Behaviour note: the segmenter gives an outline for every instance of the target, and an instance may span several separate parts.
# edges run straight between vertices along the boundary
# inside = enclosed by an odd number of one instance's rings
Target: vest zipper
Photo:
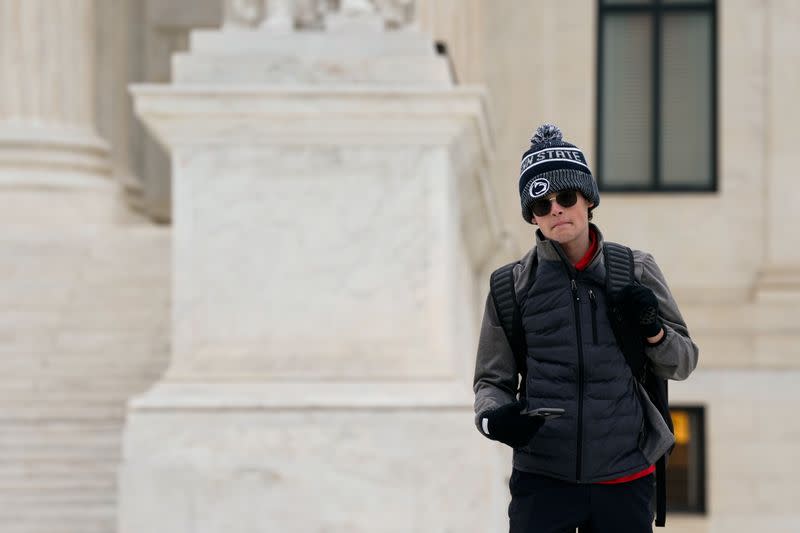
[[[573,299],[577,337],[578,357],[578,414],[576,468],[576,481],[580,482],[581,478],[582,462],[582,421],[583,399],[583,374],[584,370],[581,329],[580,328],[580,299],[577,284],[575,278],[571,278],[571,285],[574,298]]]
[[[596,314],[597,305],[596,298],[591,288],[588,292],[591,306],[592,332],[593,344],[597,345],[598,343],[597,323]]]

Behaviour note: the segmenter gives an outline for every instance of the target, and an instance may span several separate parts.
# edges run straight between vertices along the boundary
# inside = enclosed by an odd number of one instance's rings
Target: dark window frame
[[[595,127],[596,133],[597,180],[599,189],[604,192],[625,193],[718,193],[718,159],[719,155],[718,138],[718,64],[718,12],[716,0],[710,0],[703,4],[684,2],[673,2],[666,4],[661,0],[652,0],[647,4],[606,4],[605,0],[598,0],[597,22],[596,121]],[[694,186],[684,185],[665,185],[661,183],[660,168],[661,163],[660,138],[661,116],[661,32],[663,15],[670,13],[701,12],[711,14],[711,107],[710,111],[711,149],[711,184]],[[652,165],[652,184],[643,186],[629,185],[610,185],[606,183],[602,172],[603,146],[602,131],[603,117],[603,86],[602,79],[604,63],[603,55],[604,26],[603,22],[605,14],[652,14],[653,32],[653,48],[652,52],[653,68],[653,87],[652,104],[653,108],[652,135],[653,158]]]
[[[697,451],[697,462],[696,467],[698,479],[698,501],[696,507],[677,507],[668,505],[668,511],[681,514],[690,515],[707,515],[707,502],[708,498],[707,489],[707,441],[706,436],[707,430],[706,425],[705,406],[699,405],[679,405],[670,405],[670,411],[685,411],[689,416],[690,420],[695,419],[697,422],[697,431],[692,435]],[[669,465],[667,471],[667,479],[669,479]]]

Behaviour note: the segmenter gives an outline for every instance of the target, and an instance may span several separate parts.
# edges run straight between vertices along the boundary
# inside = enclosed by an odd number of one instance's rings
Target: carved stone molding
[[[375,12],[375,6],[368,0],[341,0],[339,11],[344,15],[353,16],[362,16],[371,14]]]
[[[414,0],[374,0],[378,10],[384,19],[387,29],[398,29],[410,25],[415,22]]]
[[[414,0],[224,0],[224,24],[225,28],[248,29],[260,29],[284,31],[301,30],[319,30],[325,28],[325,20],[328,15],[357,19],[372,16],[379,16],[387,29],[397,29],[410,25],[414,20]]]
[[[265,16],[263,0],[225,0],[224,5],[224,25],[227,27],[240,27],[244,28],[251,27],[255,27]]]

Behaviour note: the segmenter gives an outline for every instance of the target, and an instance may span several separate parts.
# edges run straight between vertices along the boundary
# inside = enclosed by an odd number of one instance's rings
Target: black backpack
[[[635,284],[633,252],[630,248],[616,243],[604,242],[604,255],[606,270],[606,291],[608,295],[609,314],[616,339],[636,379],[641,382],[650,398],[674,435],[674,429],[668,403],[668,389],[667,380],[657,376],[650,371],[648,359],[644,353],[644,342],[636,328],[625,323],[615,300],[620,290],[628,284]],[[514,354],[519,376],[518,391],[521,399],[525,397],[527,347],[521,319],[521,313],[515,294],[513,268],[520,262],[516,261],[493,271],[490,280],[490,291],[497,315]],[[655,525],[662,528],[665,524],[666,508],[666,460],[671,450],[656,461],[656,514]],[[530,284],[534,281],[538,260],[535,249]]]

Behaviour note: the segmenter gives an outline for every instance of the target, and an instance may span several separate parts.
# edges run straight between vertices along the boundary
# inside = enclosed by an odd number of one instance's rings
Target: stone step
[[[3,533],[113,533],[116,529],[114,518],[109,518],[99,522],[98,519],[76,520],[70,517],[64,518],[56,517],[49,522],[24,522],[18,519],[12,518],[7,519],[0,515],[0,521],[3,525]]]
[[[119,454],[119,450],[96,450],[92,452],[75,451],[71,454],[50,455],[40,454],[21,454],[17,453],[9,456],[7,461],[0,463],[0,480],[10,476],[35,477],[47,475],[83,476],[87,471],[96,474],[109,475],[115,472]],[[92,454],[95,458],[102,456],[103,462],[98,461],[92,462]]]
[[[6,423],[63,421],[83,421],[90,422],[105,421],[124,418],[125,412],[125,405],[118,404],[110,405],[97,401],[93,403],[84,402],[84,405],[74,406],[66,406],[56,403],[35,405],[0,403],[0,428]]]
[[[130,383],[120,382],[110,382],[106,386],[71,384],[67,387],[61,384],[62,389],[55,393],[51,393],[46,390],[52,386],[36,382],[26,387],[22,384],[0,387],[0,395],[6,396],[0,402],[0,406],[20,404],[30,405],[32,404],[61,405],[65,403],[75,403],[102,400],[107,403],[123,402],[133,394],[137,394],[145,389],[145,386],[131,387]],[[119,390],[123,387],[133,389],[133,391]]]
[[[79,482],[71,485],[62,482],[62,486],[51,485],[45,486],[10,486],[0,485],[0,509],[8,510],[10,505],[16,505],[57,504],[61,503],[65,505],[77,503],[87,503],[96,502],[100,505],[106,505],[115,501],[116,495],[116,485],[92,486],[80,486]]]
[[[97,432],[92,434],[68,433],[53,433],[44,431],[40,433],[36,433],[20,429],[10,424],[0,424],[0,427],[4,433],[0,439],[0,465],[8,459],[8,454],[13,450],[19,450],[23,452],[39,453],[43,450],[51,450],[56,453],[60,450],[81,449],[101,450],[116,449],[121,446],[121,435],[112,433],[108,430],[97,430],[90,428],[85,431]],[[114,428],[118,433],[121,429],[121,423]]]
[[[108,523],[99,523],[95,520],[89,522],[83,523],[76,521],[66,521],[63,519],[55,519],[52,524],[26,523],[15,520],[13,521],[6,520],[0,515],[0,521],[3,525],[3,533],[73,533],[77,532],[84,533],[113,533],[115,530],[115,524],[113,519],[108,519]]]
[[[16,509],[0,509],[0,523],[3,533],[38,531],[51,533],[57,531],[76,533],[84,533],[88,531],[101,531],[105,533],[112,533],[115,520],[113,508],[107,504],[101,506],[47,505],[35,506],[22,506]]]
[[[141,379],[139,374],[128,374],[128,372],[138,372],[145,376],[157,372],[164,366],[158,363],[165,358],[162,354],[156,354],[150,345],[135,345],[132,349],[123,351],[123,349],[90,351],[86,350],[80,354],[64,350],[52,351],[48,353],[40,353],[24,351],[16,351],[12,353],[4,353],[0,350],[0,368],[3,372],[3,382],[20,380],[27,381],[41,377],[41,372],[53,375],[60,374],[90,376],[94,379],[102,379],[107,371],[110,375],[126,376],[135,380]],[[101,371],[99,374],[87,372],[86,366]],[[37,372],[34,374],[29,373],[33,368]]]
[[[77,520],[96,521],[100,519],[113,518],[115,505],[113,498],[100,498],[93,500],[75,501],[49,501],[45,499],[13,502],[1,493],[3,497],[0,503],[0,523],[3,533],[6,533],[6,524],[14,520],[21,522],[45,524],[55,522],[59,520]],[[82,531],[77,528],[73,531]]]
[[[87,461],[78,462],[59,459],[32,467],[22,464],[8,466],[0,464],[0,485],[12,483],[16,481],[27,483],[38,483],[42,480],[52,479],[62,484],[68,481],[90,479],[92,484],[113,485],[117,467],[116,462],[100,463],[91,464]]]

